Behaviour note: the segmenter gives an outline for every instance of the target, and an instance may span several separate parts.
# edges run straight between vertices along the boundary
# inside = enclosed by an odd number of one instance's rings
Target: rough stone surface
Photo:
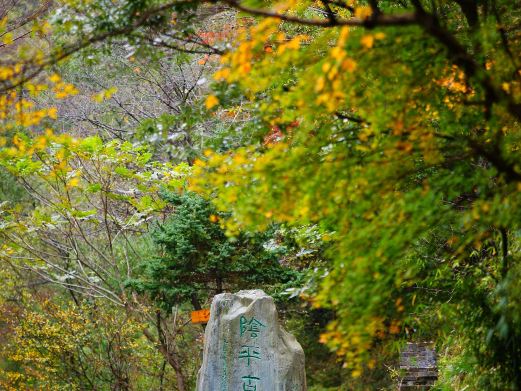
[[[401,352],[400,357],[400,368],[403,374],[398,387],[399,391],[412,390],[429,390],[438,378],[436,353],[430,342],[420,342],[418,343],[408,343]]]
[[[273,299],[261,290],[246,290],[233,294],[227,293],[216,295],[212,302],[210,320],[206,327],[203,363],[198,375],[197,391],[306,391],[304,352],[300,345],[292,335],[283,330],[279,324],[276,308]]]

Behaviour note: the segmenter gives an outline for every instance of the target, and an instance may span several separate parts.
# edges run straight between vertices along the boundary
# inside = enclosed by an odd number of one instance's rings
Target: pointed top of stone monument
[[[263,290],[259,289],[253,289],[251,290],[242,290],[236,293],[237,296],[244,297],[251,297],[252,299],[265,296],[269,297]]]

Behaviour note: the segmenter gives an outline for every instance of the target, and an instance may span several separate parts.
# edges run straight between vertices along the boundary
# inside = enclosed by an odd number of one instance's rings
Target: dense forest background
[[[399,350],[408,341],[433,341],[439,354],[437,390],[521,390],[520,139],[521,103],[521,3],[510,0],[324,0],[314,1],[80,0],[0,0],[0,389],[5,390],[193,390],[202,355],[204,327],[190,322],[190,311],[207,308],[215,293],[260,287],[276,299],[283,325],[298,338],[305,351],[309,391],[396,389]]]

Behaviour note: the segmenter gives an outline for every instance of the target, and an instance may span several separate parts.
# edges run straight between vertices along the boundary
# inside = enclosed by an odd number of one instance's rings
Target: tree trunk
[[[156,341],[155,337],[151,334],[149,330],[145,329],[144,328],[143,332],[145,336],[149,341],[153,343],[169,364],[173,369],[176,375],[177,387],[178,391],[187,391],[185,378],[182,372],[181,366],[177,358],[173,353],[168,350],[167,346],[163,343]]]
[[[216,294],[219,294],[223,292],[223,279],[219,274],[216,279]]]

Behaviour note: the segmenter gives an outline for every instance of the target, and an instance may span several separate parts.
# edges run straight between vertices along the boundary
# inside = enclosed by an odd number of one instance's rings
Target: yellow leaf
[[[12,44],[14,40],[13,38],[13,34],[10,32],[5,34],[2,40],[3,44],[8,45]]]
[[[315,87],[315,92],[320,92],[324,89],[325,85],[325,78],[323,77],[319,77],[316,82]]]
[[[57,119],[57,109],[56,107],[52,107],[47,110],[47,116],[52,119]]]
[[[337,42],[337,46],[342,46],[344,45],[349,34],[349,27],[347,26],[343,26],[340,32],[339,38]]]
[[[205,104],[206,108],[210,110],[211,109],[219,104],[219,100],[216,96],[212,95],[211,95],[209,96],[208,96],[205,102]]]
[[[111,98],[113,94],[114,94],[118,91],[117,87],[111,87],[98,93],[92,96],[92,99],[98,103],[100,103]]]
[[[0,31],[2,31],[6,27],[8,20],[7,16],[6,16],[1,19],[0,20]]]
[[[64,97],[75,95],[79,92],[74,85],[67,83],[60,83],[59,88],[58,86],[58,91],[55,92],[55,96],[59,99],[66,98]]]
[[[346,55],[346,51],[343,49],[337,46],[338,47],[334,47],[331,51],[331,57],[337,60],[337,61],[341,61],[345,56]]]
[[[61,79],[61,77],[57,74],[55,73],[49,77],[49,80],[54,83],[58,83]]]
[[[329,333],[321,333],[319,339],[319,343],[320,343],[324,344],[328,342],[329,338]]]
[[[370,34],[368,35],[364,35],[361,39],[360,41],[362,45],[366,48],[372,48],[374,43],[374,36]]]
[[[78,177],[73,177],[75,178],[70,179],[67,184],[67,187],[71,188],[76,187],[78,186],[80,181]]]
[[[195,161],[193,163],[194,166],[199,167],[204,167],[205,163],[205,162],[200,159],[195,159]]]
[[[237,165],[240,165],[246,163],[247,161],[244,156],[240,154],[235,154],[233,158],[233,162]]]
[[[372,11],[370,7],[368,6],[360,6],[362,7],[357,7],[355,10],[355,16],[361,19],[363,19],[367,18],[372,15]]]
[[[230,74],[230,69],[228,68],[223,68],[214,73],[214,79],[217,80],[225,80],[229,78]]]
[[[356,369],[354,370],[353,370],[351,374],[353,378],[357,378],[361,376],[362,375],[362,371],[360,369]]]
[[[100,93],[96,94],[92,96],[92,100],[98,103],[101,103],[103,100],[103,93]]]
[[[348,72],[352,72],[356,69],[357,65],[357,63],[353,60],[349,58],[348,58],[344,60],[342,64],[342,69],[348,71]]]
[[[326,62],[322,66],[322,70],[325,74],[326,73],[331,69],[331,64]]]
[[[27,83],[25,86],[30,94],[33,96],[37,96],[40,92],[44,91],[47,89],[47,85],[43,84],[37,84]]]
[[[37,150],[44,150],[47,145],[47,138],[44,136],[40,136],[36,138],[35,141],[34,145]]]
[[[14,69],[11,67],[0,67],[0,80],[6,80],[11,77],[15,74]]]

